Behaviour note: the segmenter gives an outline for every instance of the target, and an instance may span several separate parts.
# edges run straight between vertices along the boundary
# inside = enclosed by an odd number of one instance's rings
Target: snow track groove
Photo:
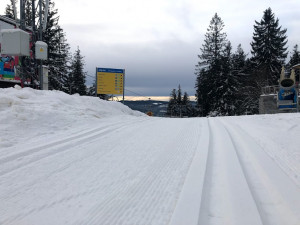
[[[169,185],[174,178],[171,171],[179,169],[182,162],[185,169],[183,173],[189,165],[191,154],[187,154],[187,150],[191,149],[191,150],[195,149],[194,143],[196,143],[190,139],[194,139],[195,137],[188,134],[184,128],[182,128],[175,132],[175,136],[165,144],[159,142],[162,146],[160,150],[162,150],[161,157],[154,156],[155,160],[148,166],[137,173],[135,182],[126,182],[114,188],[101,205],[90,212],[90,220],[86,221],[81,221],[77,224],[141,224],[146,220],[148,224],[166,224],[169,218],[167,218],[162,221],[158,214],[159,208],[163,209],[163,205],[159,206],[160,202],[168,205],[173,203],[172,197],[173,193],[168,193]],[[145,146],[145,151],[150,151],[151,146]],[[128,197],[131,201],[130,207],[128,209]],[[181,140],[181,142],[174,142],[175,138],[177,140]],[[140,221],[135,219],[141,217]],[[166,174],[171,174],[167,177],[165,177]],[[151,169],[151,174],[147,175]],[[126,194],[126,198],[124,198],[124,194]],[[167,214],[171,215],[171,211]]]
[[[124,123],[119,123],[111,124],[108,128],[103,128],[103,126],[91,129],[92,130],[85,131],[75,135],[69,136],[59,140],[51,142],[31,148],[27,149],[15,154],[13,154],[0,158],[0,175],[1,176],[14,170],[29,165],[29,164],[42,159],[61,152],[70,150],[74,146],[78,145],[82,145],[96,138],[103,138],[111,133],[122,129],[132,122],[122,122]],[[9,168],[5,164],[11,163],[9,162],[14,162]],[[141,122],[145,121],[145,119],[138,121]],[[5,169],[2,169],[1,167],[5,167]]]
[[[120,128],[118,133],[114,125],[115,133],[111,133],[84,143],[84,145],[79,145],[75,140],[70,142],[69,151],[60,151],[60,154],[54,154],[41,160],[31,161],[21,167],[3,175],[0,179],[0,202],[6,202],[6,207],[0,207],[0,224],[40,224],[40,218],[51,217],[51,219],[43,221],[43,225],[52,224],[147,224],[163,225],[169,222],[176,204],[176,201],[184,183],[189,168],[199,144],[198,138],[203,130],[201,120],[159,119],[149,119]],[[23,180],[16,184],[12,180]],[[60,218],[69,218],[69,221],[64,221]],[[73,221],[72,213],[77,215]],[[11,160],[5,168],[15,160]],[[186,132],[190,129],[192,133]],[[71,177],[70,174],[77,174]]]
[[[27,143],[22,150],[15,145],[3,151],[0,160],[0,204],[0,225],[28,224],[59,225],[67,224],[106,225],[138,225],[142,224],[153,225],[283,225],[299,225],[300,217],[300,194],[299,187],[257,143],[247,133],[239,124],[233,123],[227,118],[164,119],[143,117],[133,118],[128,117],[127,120],[119,119],[106,120],[90,129],[44,143],[42,137],[36,148]]]
[[[256,203],[258,211],[264,225],[279,225],[284,224],[295,225],[299,225],[300,219],[300,203],[299,188],[268,155],[241,127],[222,121],[223,125],[227,131],[234,146],[240,162],[253,197]]]
[[[209,145],[209,150],[207,162],[207,167],[205,175],[205,181],[202,196],[203,194],[201,205],[198,224],[201,225],[215,225],[228,224],[235,225],[244,224],[255,225],[263,224],[252,195],[245,175],[242,170],[240,162],[237,157],[235,148],[229,136],[224,127],[217,123],[215,119],[209,119],[210,140]],[[250,214],[252,215],[251,219],[245,215]]]
[[[171,220],[169,224],[172,225],[183,225],[181,224],[198,225],[198,217],[201,205],[201,202],[203,202],[205,197],[204,190],[207,186],[203,186],[207,181],[204,180],[208,178],[207,172],[208,170],[207,168],[209,164],[208,162],[211,157],[209,156],[211,152],[208,151],[209,147],[210,137],[210,132],[206,132],[209,130],[208,120],[202,118],[201,128],[201,132],[196,152],[193,159],[191,166],[185,180],[184,184],[183,189],[178,200]]]

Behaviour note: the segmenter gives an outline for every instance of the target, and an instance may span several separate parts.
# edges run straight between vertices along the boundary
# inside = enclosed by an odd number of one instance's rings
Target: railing
[[[279,85],[275,85],[273,86],[268,86],[262,87],[262,95],[277,94],[279,90]]]
[[[277,94],[279,91],[279,85],[275,85],[271,86],[268,86],[262,87],[262,95],[264,95]],[[300,95],[300,89],[298,84],[296,84],[297,91]]]

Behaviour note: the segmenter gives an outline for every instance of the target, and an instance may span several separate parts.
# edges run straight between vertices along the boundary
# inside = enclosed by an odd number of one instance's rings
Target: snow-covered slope
[[[28,88],[0,89],[0,224],[106,224],[207,225],[228,224],[259,225],[299,225],[300,217],[300,114],[288,114],[211,118],[172,119],[168,118],[151,118],[130,109],[120,103],[103,101],[92,97],[71,96],[58,91],[40,91]]]
[[[40,137],[44,137],[55,134],[65,133],[75,133],[83,129],[87,129],[92,125],[99,123],[100,119],[107,118],[109,119],[116,116],[120,117],[132,115],[137,116],[146,116],[138,111],[134,111],[120,103],[111,101],[105,101],[98,98],[76,95],[70,95],[57,91],[43,91],[26,88],[21,89],[17,84],[14,88],[0,89],[0,110],[1,114],[0,127],[0,147],[8,147],[20,143],[31,141]]]

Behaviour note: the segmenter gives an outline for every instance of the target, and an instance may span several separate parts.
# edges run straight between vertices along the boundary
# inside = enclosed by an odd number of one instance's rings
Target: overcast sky
[[[224,30],[232,44],[234,52],[240,42],[245,52],[250,54],[250,43],[252,39],[254,20],[260,21],[263,15],[263,11],[270,7],[277,17],[282,28],[287,28],[288,44],[290,52],[295,44],[300,44],[300,0],[209,0],[205,1],[197,0],[92,0],[53,0],[60,16],[60,24],[66,33],[68,42],[71,46],[73,53],[78,45],[85,59],[85,69],[89,76],[95,76],[95,67],[116,68],[124,68],[126,72],[126,80],[125,89],[147,96],[168,96],[173,88],[177,88],[180,83],[183,91],[187,91],[190,96],[195,96],[195,79],[194,70],[198,60],[197,56],[200,52],[200,48],[203,43],[204,35],[213,16],[217,12],[225,24]],[[9,3],[9,0],[0,0],[0,14],[4,13],[5,6]],[[128,91],[125,95],[134,95]],[[93,79],[89,77],[89,83]]]

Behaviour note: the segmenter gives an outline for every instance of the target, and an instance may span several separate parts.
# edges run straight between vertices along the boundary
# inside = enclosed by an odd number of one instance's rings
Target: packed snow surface
[[[288,114],[230,117],[172,119],[168,118],[152,118],[131,110],[120,103],[103,101],[97,98],[71,95],[56,91],[42,91],[17,87],[0,90],[0,224],[41,224],[45,225],[76,224],[105,224],[210,225],[261,225],[300,225],[300,113]]]

